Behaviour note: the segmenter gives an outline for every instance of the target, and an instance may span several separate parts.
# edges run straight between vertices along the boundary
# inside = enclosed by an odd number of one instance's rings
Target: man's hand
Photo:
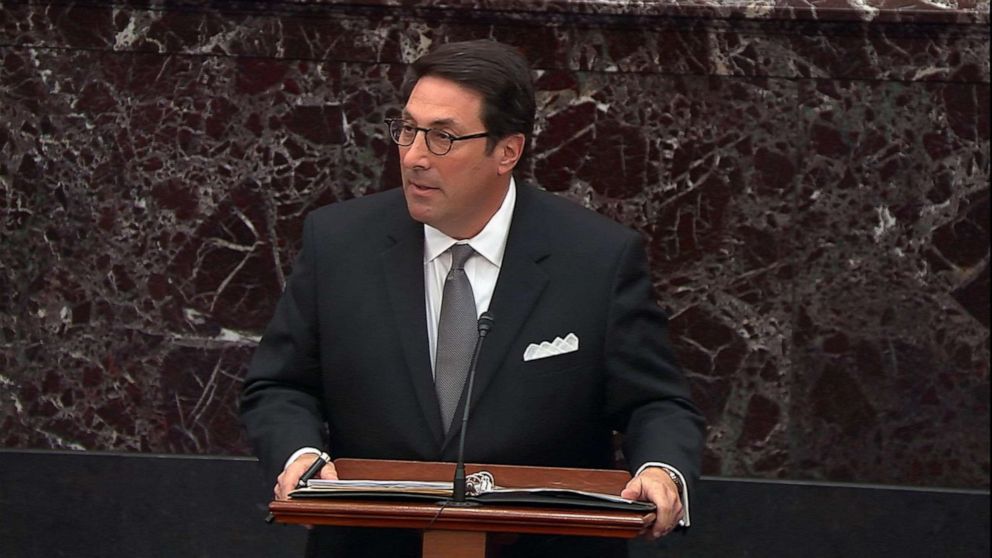
[[[295,489],[298,481],[313,462],[317,459],[318,455],[314,454],[303,454],[285,468],[278,478],[274,490],[275,499],[287,499],[289,492]],[[334,464],[328,461],[320,470],[316,478],[331,480],[337,480],[338,478]]]
[[[677,525],[683,514],[683,508],[676,485],[664,470],[659,467],[648,467],[630,481],[621,493],[621,497],[633,500],[650,501],[656,505],[656,518],[653,524],[643,532],[644,536],[650,539],[657,539],[671,532]]]

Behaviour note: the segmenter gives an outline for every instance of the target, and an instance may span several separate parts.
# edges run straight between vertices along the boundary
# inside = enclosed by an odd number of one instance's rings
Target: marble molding
[[[534,64],[540,113],[534,144],[518,175],[636,228],[646,235],[660,303],[672,316],[672,338],[709,423],[705,473],[721,475],[989,488],[989,38],[987,1],[772,2],[438,1],[417,3],[366,0],[361,2],[130,3],[4,2],[0,22],[0,438],[3,447],[186,453],[247,453],[235,406],[242,375],[288,273],[307,210],[397,185],[397,159],[380,123],[395,108],[406,65],[437,42],[492,37],[518,46]]]

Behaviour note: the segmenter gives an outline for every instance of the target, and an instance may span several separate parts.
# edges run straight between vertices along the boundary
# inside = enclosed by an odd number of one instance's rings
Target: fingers
[[[299,478],[302,474],[302,471],[298,471],[294,476],[292,468],[287,468],[277,477],[277,481],[274,487],[274,495],[275,499],[284,499],[288,498],[288,494],[294,487]]]
[[[638,476],[630,480],[620,494],[621,497],[631,500],[642,500],[642,482],[640,476]]]
[[[317,455],[311,454],[304,454],[288,465],[278,477],[277,482],[274,488],[274,495],[276,499],[286,499],[291,491],[295,489],[296,485],[303,474],[317,458]],[[332,480],[337,478],[332,464],[327,464],[320,470],[321,478],[325,478],[325,470],[331,468],[333,476]]]
[[[654,503],[656,507],[656,520],[641,534],[649,539],[658,539],[673,531],[678,525],[683,513],[683,507],[675,484],[667,474],[656,468],[648,468],[629,482],[621,493],[621,497]]]
[[[319,472],[319,478],[326,480],[338,480],[338,476],[333,462],[328,462]]]
[[[317,455],[306,454],[301,456],[285,468],[283,472],[278,476],[276,484],[274,488],[274,495],[276,499],[288,499],[290,492],[295,489],[297,484],[304,473],[317,458]],[[329,480],[339,480],[333,462],[327,462],[319,471],[317,476],[322,479]],[[310,531],[314,525],[304,524],[303,527]]]
[[[655,540],[665,536],[670,533],[677,527],[682,515],[682,506],[680,502],[676,500],[668,513],[659,513],[655,521],[651,526],[649,531],[644,534],[649,538]]]

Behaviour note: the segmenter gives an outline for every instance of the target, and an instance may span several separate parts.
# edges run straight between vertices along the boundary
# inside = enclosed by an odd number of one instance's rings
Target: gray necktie
[[[435,384],[445,433],[450,429],[454,413],[460,399],[470,363],[477,335],[477,313],[473,291],[464,269],[465,262],[476,252],[467,244],[455,244],[449,250],[452,256],[452,264],[444,285],[439,323],[435,365]]]

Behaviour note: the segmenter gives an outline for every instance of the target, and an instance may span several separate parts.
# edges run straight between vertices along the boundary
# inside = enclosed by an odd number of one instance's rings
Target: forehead
[[[411,119],[419,125],[447,125],[478,126],[482,124],[481,120],[483,99],[480,93],[449,80],[434,76],[425,76],[416,83],[403,110],[404,116]]]

